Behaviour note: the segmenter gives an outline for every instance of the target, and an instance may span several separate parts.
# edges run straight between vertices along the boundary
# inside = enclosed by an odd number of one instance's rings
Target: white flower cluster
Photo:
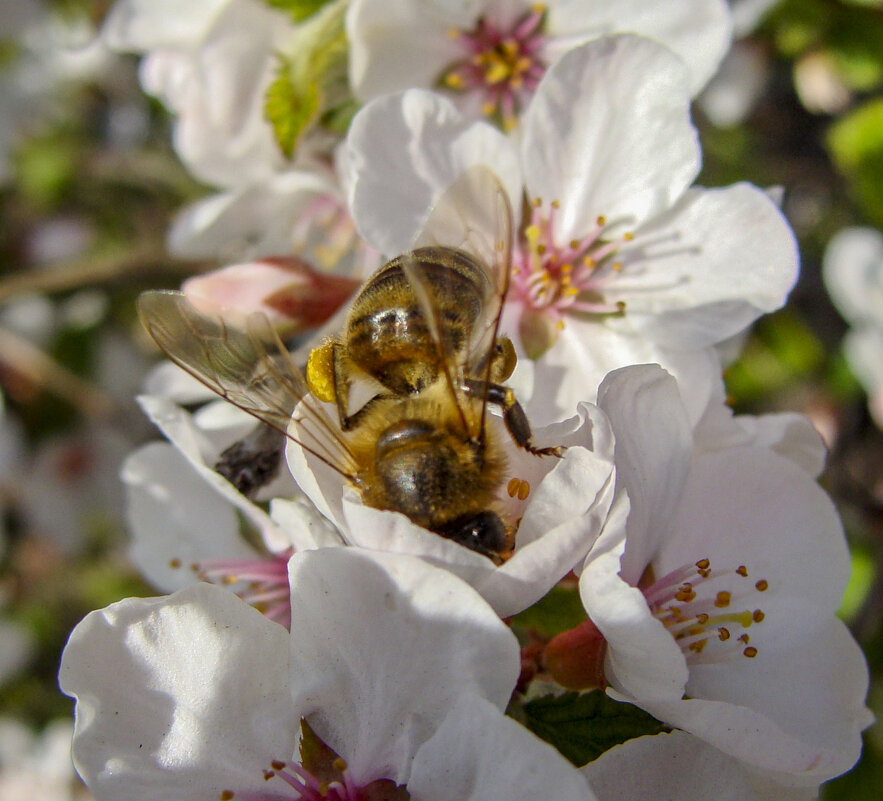
[[[73,631],[62,661],[60,686],[77,701],[73,758],[97,800],[320,801],[491,799],[808,799],[858,760],[867,712],[867,664],[836,611],[850,570],[845,539],[835,508],[817,483],[825,446],[799,414],[735,417],[725,405],[718,348],[784,302],[797,277],[798,255],[791,229],[768,194],[746,183],[712,190],[693,185],[702,157],[689,106],[728,50],[731,22],[724,2],[460,0],[290,0],[116,0],[104,32],[113,47],[143,53],[141,83],[175,114],[175,147],[186,166],[220,191],[181,213],[169,237],[177,252],[256,259],[192,281],[162,307],[187,313],[146,321],[167,353],[241,408],[217,400],[171,364],[152,375],[141,405],[169,440],[132,453],[124,468],[135,561],[167,597],[126,600],[90,615]],[[509,382],[533,428],[531,440],[516,421],[510,392],[497,386],[504,419],[481,410],[480,442],[494,441],[493,515],[506,527],[507,547],[471,547],[373,499],[360,474],[339,467],[306,428],[320,418],[346,453],[370,414],[307,416],[302,407],[323,396],[316,378],[271,374],[303,404],[279,408],[248,370],[262,355],[232,329],[253,326],[257,310],[275,331],[302,337],[292,365],[337,346],[355,275],[423,244],[424,227],[476,171],[497,176],[497,207],[464,209],[465,229],[505,255],[506,294],[490,342],[512,341],[518,362]],[[268,101],[284,84],[301,104],[304,61],[320,72],[342,41],[349,72],[337,82],[314,80],[332,110],[360,105],[343,138],[314,120],[289,159]],[[393,451],[409,436],[414,409],[439,408],[436,384],[398,391],[386,387],[363,407],[403,409],[396,424],[374,436]],[[580,598],[584,614],[553,638],[510,619],[563,591]],[[556,704],[603,745],[587,757],[575,727],[535,726],[536,703]],[[449,389],[469,410],[478,384],[455,363]],[[448,480],[423,463],[408,475],[423,493]],[[286,448],[241,409],[281,427],[294,412]],[[245,480],[214,467],[245,449]],[[493,228],[511,211],[511,252]],[[392,311],[383,305],[366,329],[377,337]],[[424,300],[414,311],[425,332],[430,310]],[[588,702],[618,710],[591,717]],[[228,363],[246,364],[235,387]]]

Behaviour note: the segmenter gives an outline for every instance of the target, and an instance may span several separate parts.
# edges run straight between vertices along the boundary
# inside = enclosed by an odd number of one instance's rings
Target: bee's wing
[[[451,354],[445,353],[440,331],[439,311],[431,304],[428,278],[422,273],[418,259],[404,259],[404,267],[442,355],[449,384],[453,387],[451,370],[464,371],[472,377],[476,371],[485,373],[486,385],[489,380],[492,350],[498,334],[504,305],[510,282],[513,228],[512,211],[508,195],[497,175],[487,166],[477,165],[468,169],[446,190],[433,207],[414,243],[414,249],[426,246],[441,246],[461,250],[472,256],[483,270],[486,280],[483,317],[476,323],[466,363],[452,366]],[[485,397],[483,403],[479,432],[473,432],[483,438]]]
[[[252,314],[245,330],[230,327],[222,318],[204,315],[191,304],[183,293],[167,291],[143,292],[138,299],[138,312],[144,326],[159,348],[175,363],[224,399],[292,439],[350,480],[355,480],[356,468],[351,453],[331,420],[311,396],[304,378],[267,318],[261,313]],[[298,412],[304,439],[297,439],[289,433],[295,407],[304,400]]]

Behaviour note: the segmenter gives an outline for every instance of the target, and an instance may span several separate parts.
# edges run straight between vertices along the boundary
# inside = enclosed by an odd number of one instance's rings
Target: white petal
[[[240,524],[233,506],[218,502],[218,495],[176,448],[166,443],[152,443],[141,448],[129,456],[122,468],[121,477],[126,488],[127,505],[126,510],[128,527],[133,539],[129,556],[152,585],[169,592],[198,581],[190,566],[195,563],[212,558],[255,558],[259,555],[245,543],[239,532]]]
[[[529,418],[535,425],[552,422],[570,416],[579,402],[595,402],[600,383],[609,372],[629,365],[657,363],[677,378],[679,390],[690,420],[696,422],[705,411],[715,386],[720,379],[720,363],[712,349],[684,351],[665,348],[621,326],[580,320],[574,316],[569,318],[553,346],[533,364],[535,386],[544,388],[542,392],[536,392],[524,406]]]
[[[515,552],[506,562],[487,576],[477,588],[501,616],[506,617],[523,610],[538,600],[569,572],[580,564],[605,524],[614,495],[612,436],[606,420],[596,407],[583,405],[579,408],[581,427],[569,437],[549,430],[566,426],[552,427],[537,434],[537,443],[554,442],[568,448],[563,458],[549,470],[547,456],[542,470],[548,471],[538,482],[510,462],[510,468],[519,478],[526,478],[533,486],[518,530]],[[530,454],[521,459],[539,461]]]
[[[296,554],[289,563],[292,592],[291,686],[296,708],[304,710],[317,733],[345,758],[357,782],[384,776],[402,783],[417,749],[437,727],[457,697],[477,693],[503,711],[520,671],[519,651],[515,637],[477,593],[455,577],[416,558],[337,548]]]
[[[875,229],[855,227],[842,230],[831,239],[824,257],[823,275],[828,291],[841,314],[850,322],[865,319],[875,320],[877,325],[883,325],[883,234]]]
[[[653,565],[657,576],[702,558],[710,558],[713,569],[723,570],[745,565],[748,571],[747,585],[764,578],[769,582],[770,592],[806,600],[833,613],[838,607],[850,570],[848,551],[838,515],[828,496],[804,470],[789,460],[763,448],[736,448],[722,452],[705,454],[695,459],[681,498],[681,503],[672,530],[677,534],[663,543]]]
[[[738,184],[722,189],[691,189],[671,210],[642,227],[618,254],[624,266],[605,294],[607,301],[624,301],[633,324],[657,342],[675,348],[699,348],[718,342],[739,332],[762,313],[781,308],[798,275],[797,244],[788,223],[766,193],[747,184]]]
[[[201,584],[166,598],[125,600],[87,616],[74,630],[63,655],[59,679],[64,692],[78,699],[73,753],[77,769],[98,797],[152,801],[158,797],[197,801],[218,797],[223,790],[260,791],[264,784],[262,773],[272,759],[291,759],[299,723],[285,680],[288,663],[288,633],[224,589]]]
[[[207,483],[224,498],[241,511],[244,515],[260,532],[268,548],[275,552],[283,551],[292,545],[264,511],[236,490],[233,485],[208,466],[204,454],[209,454],[208,462],[214,464],[219,454],[203,433],[195,427],[190,417],[185,411],[168,400],[147,396],[139,396],[138,401],[150,419],[183,454]]]
[[[611,749],[581,770],[600,801],[657,801],[670,798],[709,799],[716,801],[813,801],[818,795],[818,787],[794,788],[775,784],[767,777],[747,770],[743,764],[706,744],[701,740],[685,732],[674,732],[633,739]]]
[[[176,0],[120,0],[110,8],[102,30],[102,36],[109,47],[120,50],[141,52],[161,47],[180,46],[195,46],[205,34],[218,14],[232,0],[205,0],[205,2],[182,4]]]
[[[664,699],[675,701],[682,697],[688,676],[687,666],[682,653],[665,627],[653,617],[642,593],[619,577],[620,563],[625,546],[625,522],[628,512],[627,498],[622,494],[617,500],[607,528],[598,539],[589,554],[580,576],[580,595],[587,614],[601,632],[607,642],[604,673],[611,686],[623,691],[629,696],[644,699]]]
[[[626,580],[636,584],[644,569],[658,549],[661,540],[670,534],[672,521],[689,468],[692,452],[692,434],[674,378],[656,365],[642,365],[618,370],[608,375],[599,391],[599,405],[609,418],[615,437],[615,456],[618,486],[627,491],[631,509],[628,521],[628,540],[621,573]]]
[[[351,211],[359,233],[377,250],[392,257],[410,248],[432,204],[470,165],[485,164],[498,175],[509,193],[515,219],[520,219],[521,176],[516,149],[501,132],[487,123],[469,123],[450,102],[435,93],[421,90],[410,91],[380,98],[366,105],[355,117],[349,131],[345,156]]]
[[[461,696],[432,738],[417,752],[408,784],[409,794],[424,801],[483,801],[487,799],[530,799],[553,798],[557,801],[593,801],[594,797],[579,772],[556,751],[514,720],[504,716],[491,704],[480,698]]]
[[[848,770],[857,760],[861,750],[861,730],[871,722],[872,716],[864,705],[868,684],[868,668],[862,653],[843,623],[826,610],[820,610],[801,600],[787,600],[762,604],[767,615],[762,623],[751,627],[751,644],[758,648],[757,656],[752,659],[737,658],[720,664],[697,665],[691,669],[687,690],[688,697],[725,702],[760,714],[767,722],[761,726],[749,713],[725,711],[729,721],[743,721],[744,729],[734,729],[725,736],[725,727],[716,728],[709,741],[740,758],[741,740],[750,729],[755,741],[767,740],[773,750],[779,728],[792,739],[818,749],[818,763],[808,768],[796,769],[823,780]],[[682,705],[673,712],[678,718],[668,721],[704,737],[703,721],[692,717],[701,713],[701,706]],[[784,764],[779,768],[771,755],[760,762],[746,756],[753,764],[773,770],[788,770]],[[750,747],[760,749],[760,741]]]
[[[445,66],[464,57],[464,50],[447,32],[452,29],[470,25],[469,12],[450,4],[426,2],[414,3],[409,0],[352,0],[346,16],[347,37],[350,45],[349,62],[350,84],[356,97],[364,102],[384,94],[414,87],[432,88]]]
[[[561,203],[554,233],[559,244],[584,237],[595,227],[597,217],[603,216],[621,231],[635,226],[669,208],[693,180],[698,170],[700,154],[696,133],[690,121],[685,69],[680,60],[664,47],[634,36],[617,36],[596,40],[569,52],[547,72],[525,114],[522,153],[527,188],[530,196]]]
[[[229,261],[291,253],[294,247],[295,225],[309,203],[333,188],[323,176],[305,171],[287,171],[262,182],[242,186],[225,193],[210,196],[186,207],[177,214],[167,235],[169,250],[180,257],[192,258],[219,257]]]
[[[552,35],[560,34],[568,39],[583,33],[597,35],[618,32],[631,32],[656,40],[673,50],[689,66],[691,91],[695,95],[714,74],[730,43],[731,23],[727,4],[721,0],[688,0],[676,3],[648,3],[641,0],[621,0],[615,3],[588,3],[583,0],[556,0],[549,3],[549,30]]]

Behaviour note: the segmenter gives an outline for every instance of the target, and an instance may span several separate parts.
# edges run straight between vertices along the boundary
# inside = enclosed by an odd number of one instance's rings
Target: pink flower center
[[[513,24],[505,25],[486,17],[480,17],[472,30],[453,29],[449,35],[462,46],[464,57],[445,68],[440,79],[440,85],[455,91],[476,93],[480,97],[482,110],[485,115],[494,119],[506,130],[511,130],[517,123],[517,117],[545,73],[546,65],[539,56],[546,39],[542,31],[546,10],[543,4],[535,4]]]
[[[724,662],[736,657],[755,658],[758,652],[756,646],[750,644],[749,628],[762,622],[765,616],[761,608],[753,608],[756,594],[768,590],[768,582],[764,579],[752,581],[745,566],[724,570],[712,570],[709,559],[703,559],[694,564],[676,569],[644,588],[643,593],[655,617],[664,624],[680,647],[690,665]]]
[[[207,560],[190,566],[201,580],[217,584],[229,585],[239,597],[262,612],[265,616],[288,628],[291,620],[290,593],[288,578],[288,561],[291,555],[290,550],[280,554],[272,555],[262,559],[223,559]],[[172,567],[180,566],[173,560]]]
[[[522,342],[531,358],[537,358],[553,340],[546,335],[543,346],[532,346],[530,342],[538,340],[540,329],[564,329],[566,316],[572,314],[595,315],[623,315],[626,307],[623,301],[611,302],[605,300],[604,292],[622,269],[622,263],[616,260],[616,253],[623,244],[633,240],[633,233],[627,232],[614,236],[606,235],[607,220],[603,217],[596,218],[595,225],[584,238],[560,245],[554,233],[559,206],[556,200],[547,205],[537,198],[532,204],[530,220],[521,233],[513,253],[512,283],[509,299],[522,304],[521,332]]]

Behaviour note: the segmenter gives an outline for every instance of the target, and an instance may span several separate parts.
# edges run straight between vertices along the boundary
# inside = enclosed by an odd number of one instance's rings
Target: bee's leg
[[[349,431],[355,423],[353,419],[356,415],[349,415],[349,397],[350,381],[348,377],[349,373],[352,369],[351,363],[347,356],[345,347],[340,342],[333,342],[332,347],[332,365],[333,393],[337,407],[340,425],[342,430]]]
[[[487,401],[500,407],[503,413],[503,419],[507,429],[515,442],[524,449],[536,455],[552,455],[561,457],[565,449],[560,446],[541,448],[535,448],[531,442],[532,434],[529,422],[523,409],[510,388],[500,384],[490,383],[475,379],[466,379],[463,383],[463,388],[467,394],[473,397],[480,398],[486,395]]]

